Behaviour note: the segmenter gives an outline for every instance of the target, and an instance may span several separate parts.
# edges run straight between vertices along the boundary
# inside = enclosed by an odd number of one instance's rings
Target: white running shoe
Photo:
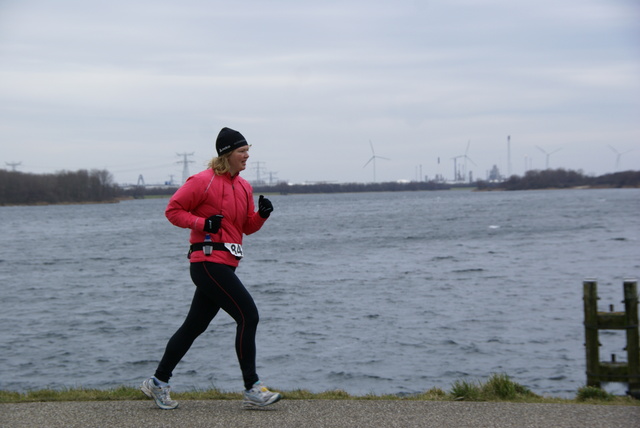
[[[282,397],[280,393],[270,391],[259,381],[257,381],[250,390],[244,391],[243,407],[247,408],[256,407],[262,407],[270,405],[280,400]]]
[[[171,399],[170,394],[170,386],[168,385],[162,387],[155,384],[154,377],[144,380],[141,386],[141,391],[148,397],[153,399],[158,407],[162,409],[167,410],[174,409],[178,407],[178,402]]]

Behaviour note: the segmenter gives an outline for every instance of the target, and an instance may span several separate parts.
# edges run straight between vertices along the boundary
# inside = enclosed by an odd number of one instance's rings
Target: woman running
[[[189,258],[190,262],[190,274],[196,288],[190,309],[184,323],[169,340],[166,349],[154,375],[142,383],[141,390],[162,409],[175,409],[179,404],[170,398],[170,387],[168,383],[174,369],[187,352],[196,338],[205,331],[220,309],[228,313],[237,323],[235,343],[236,352],[244,382],[244,394],[243,405],[247,407],[271,405],[281,399],[281,394],[269,391],[260,381],[256,371],[256,351],[255,338],[259,315],[253,299],[234,272],[242,256],[242,238],[259,230],[273,211],[273,204],[261,195],[256,213],[251,185],[238,174],[244,170],[249,156],[249,146],[245,138],[237,131],[225,127],[220,132],[216,141],[217,156],[210,161],[208,169],[191,177],[177,191],[169,201],[165,214],[170,222],[179,227],[191,229]]]

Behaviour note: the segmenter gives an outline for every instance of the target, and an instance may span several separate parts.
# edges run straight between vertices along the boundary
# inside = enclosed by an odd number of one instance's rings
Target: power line
[[[192,153],[185,153],[187,152],[180,154],[181,153],[176,154],[179,156],[183,156],[183,160],[177,162],[178,164],[183,163],[182,183],[186,182],[186,181],[189,177],[190,176],[188,166],[189,163],[194,163],[194,161],[189,160],[188,161],[187,156],[192,156],[194,155],[193,151]]]
[[[261,170],[261,165],[264,165],[265,163],[266,162],[261,162],[260,161],[252,163],[256,166],[252,168],[256,170],[256,180],[258,183],[262,181],[260,172]]]
[[[23,163],[21,162],[5,162],[6,165],[12,167],[12,171],[16,171],[16,167],[21,165]]]

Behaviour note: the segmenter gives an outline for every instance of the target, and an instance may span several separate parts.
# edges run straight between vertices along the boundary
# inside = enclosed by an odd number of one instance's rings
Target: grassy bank
[[[321,400],[405,400],[440,401],[502,401],[526,403],[544,403],[624,405],[640,406],[640,401],[626,396],[615,396],[597,388],[591,387],[580,388],[574,399],[565,399],[539,396],[528,389],[512,381],[507,375],[494,374],[484,383],[478,382],[456,381],[448,393],[436,387],[420,394],[406,395],[375,395],[353,396],[341,390],[314,393],[304,390],[282,391],[284,398],[294,400],[304,399]],[[57,390],[36,390],[23,393],[7,391],[0,391],[0,403],[44,402],[65,401],[104,401],[143,400],[147,399],[138,388],[122,387],[106,390],[76,388]],[[179,400],[241,400],[241,394],[237,392],[226,392],[215,389],[184,392],[172,392],[172,398]]]

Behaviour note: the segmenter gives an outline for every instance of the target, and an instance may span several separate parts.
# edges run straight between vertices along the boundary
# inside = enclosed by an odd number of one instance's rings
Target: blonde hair
[[[211,159],[208,164],[208,168],[212,168],[217,175],[223,175],[230,171],[230,167],[229,160],[230,156],[237,150],[243,147],[243,146],[214,158]],[[249,149],[252,145],[248,145]]]
[[[221,175],[225,174],[230,171],[229,157],[233,152],[229,152],[217,157],[212,158],[209,162],[208,165],[209,168],[212,168],[217,175]]]

